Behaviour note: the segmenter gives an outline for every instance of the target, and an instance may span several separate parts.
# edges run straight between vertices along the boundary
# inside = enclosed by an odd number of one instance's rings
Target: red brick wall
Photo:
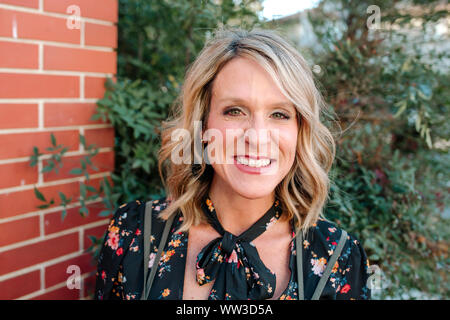
[[[104,79],[116,75],[118,0],[0,0],[0,299],[84,299],[92,288],[95,266],[86,250],[91,245],[88,235],[102,236],[109,219],[96,215],[103,209],[100,200],[89,203],[90,212],[88,217],[82,218],[79,213],[79,202],[71,202],[65,221],[61,221],[62,206],[53,206],[43,210],[36,207],[42,204],[33,194],[35,185],[48,199],[55,198],[57,204],[59,190],[75,200],[79,195],[79,185],[85,176],[77,177],[69,174],[70,169],[79,165],[79,159],[86,153],[79,141],[79,134],[85,135],[87,144],[96,143],[100,148],[99,154],[95,156],[94,163],[101,170],[91,173],[92,185],[97,186],[102,177],[109,176],[114,167],[114,156],[113,152],[114,132],[111,124],[89,120],[95,109],[97,99],[102,98],[104,93]],[[50,133],[55,135],[58,143],[70,147],[63,160],[64,167],[60,173],[40,173],[49,155],[45,156],[34,168],[29,165],[33,147],[38,146],[41,152],[51,146]],[[77,265],[80,269],[82,282],[81,289],[69,289],[65,283],[72,274],[66,272],[69,265]],[[81,15],[79,29],[72,19],[74,12],[66,10],[73,5],[78,6]]]

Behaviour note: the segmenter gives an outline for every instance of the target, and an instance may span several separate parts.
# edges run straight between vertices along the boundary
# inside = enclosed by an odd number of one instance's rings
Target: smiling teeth
[[[254,167],[258,168],[259,167],[263,167],[268,166],[271,162],[271,160],[269,159],[261,159],[257,160],[251,159],[244,157],[237,157],[236,160],[241,164],[246,165],[250,167]]]

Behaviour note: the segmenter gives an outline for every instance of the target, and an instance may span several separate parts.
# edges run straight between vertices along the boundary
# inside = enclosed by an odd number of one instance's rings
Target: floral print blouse
[[[117,209],[110,222],[99,256],[96,278],[95,299],[111,299],[134,300],[140,299],[143,288],[144,279],[143,260],[143,222],[145,210],[145,203],[137,200],[122,205]],[[168,238],[159,262],[155,258],[164,227],[164,222],[156,216],[169,205],[165,197],[152,202],[152,233],[150,237],[150,248],[149,273],[152,267],[157,267],[155,278],[148,299],[174,299],[181,300],[183,296],[184,274],[187,254],[188,232],[175,232],[184,220],[180,212],[173,221]],[[331,274],[322,292],[320,299],[370,299],[371,294],[367,285],[369,276],[368,272],[369,262],[361,243],[349,233],[346,242],[340,256],[333,267]],[[329,221],[319,219],[307,234],[303,242],[303,259],[304,297],[309,300],[312,296],[329,259],[339,240],[342,230]],[[290,244],[291,255],[289,260],[290,280],[283,293],[277,298],[281,300],[294,300],[298,299],[296,260],[297,248],[294,238]],[[208,299],[218,299],[212,289]],[[291,233],[296,236],[291,222]]]

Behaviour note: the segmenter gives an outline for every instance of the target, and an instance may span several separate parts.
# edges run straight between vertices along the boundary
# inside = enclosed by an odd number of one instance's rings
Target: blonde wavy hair
[[[322,211],[327,200],[330,181],[328,175],[335,157],[335,142],[332,134],[320,120],[320,114],[324,109],[325,103],[319,91],[316,87],[311,69],[300,53],[277,32],[273,30],[255,29],[251,31],[233,28],[221,28],[216,30],[187,71],[180,95],[173,105],[168,119],[162,123],[162,145],[158,154],[158,169],[164,185],[169,202],[167,208],[160,213],[161,219],[167,219],[181,210],[184,219],[179,231],[187,231],[190,227],[206,220],[201,208],[201,201],[208,192],[213,173],[212,167],[203,161],[199,164],[188,163],[175,164],[171,159],[171,153],[179,148],[179,141],[172,141],[172,133],[178,129],[185,129],[194,137],[194,121],[201,121],[205,129],[209,108],[213,81],[225,64],[237,57],[246,57],[254,60],[269,73],[281,91],[296,107],[299,126],[296,155],[292,168],[275,189],[275,195],[281,202],[284,218],[289,219],[295,218],[296,228],[300,227],[304,233],[321,218],[325,219]],[[186,146],[195,152],[194,139]]]

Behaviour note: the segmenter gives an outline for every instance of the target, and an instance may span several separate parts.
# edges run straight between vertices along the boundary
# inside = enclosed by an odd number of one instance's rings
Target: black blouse
[[[145,209],[145,203],[137,200],[122,205],[118,208],[110,222],[99,256],[96,278],[95,299],[116,299],[133,300],[140,299],[143,288],[143,225]],[[163,251],[159,263],[154,261],[165,222],[156,216],[167,207],[168,201],[164,198],[152,201],[152,233],[149,240],[151,244],[150,249],[149,272],[154,265],[158,267],[148,299],[174,299],[181,300],[183,296],[184,278],[187,250],[188,232],[175,232],[184,220],[180,212],[176,217],[171,227],[168,239]],[[369,261],[363,248],[358,239],[349,234],[340,256],[333,267],[331,274],[319,299],[370,299],[371,293],[367,286]],[[342,230],[329,221],[319,219],[307,234],[303,242],[303,263],[304,293],[305,299],[311,299],[315,289],[325,269],[329,258],[337,246]],[[292,240],[290,244],[291,254],[289,264],[291,274],[289,283],[279,298],[281,300],[293,300],[298,299],[296,260],[296,241]],[[209,299],[219,299],[213,288],[209,295]],[[291,229],[293,240],[296,233],[292,222]]]

